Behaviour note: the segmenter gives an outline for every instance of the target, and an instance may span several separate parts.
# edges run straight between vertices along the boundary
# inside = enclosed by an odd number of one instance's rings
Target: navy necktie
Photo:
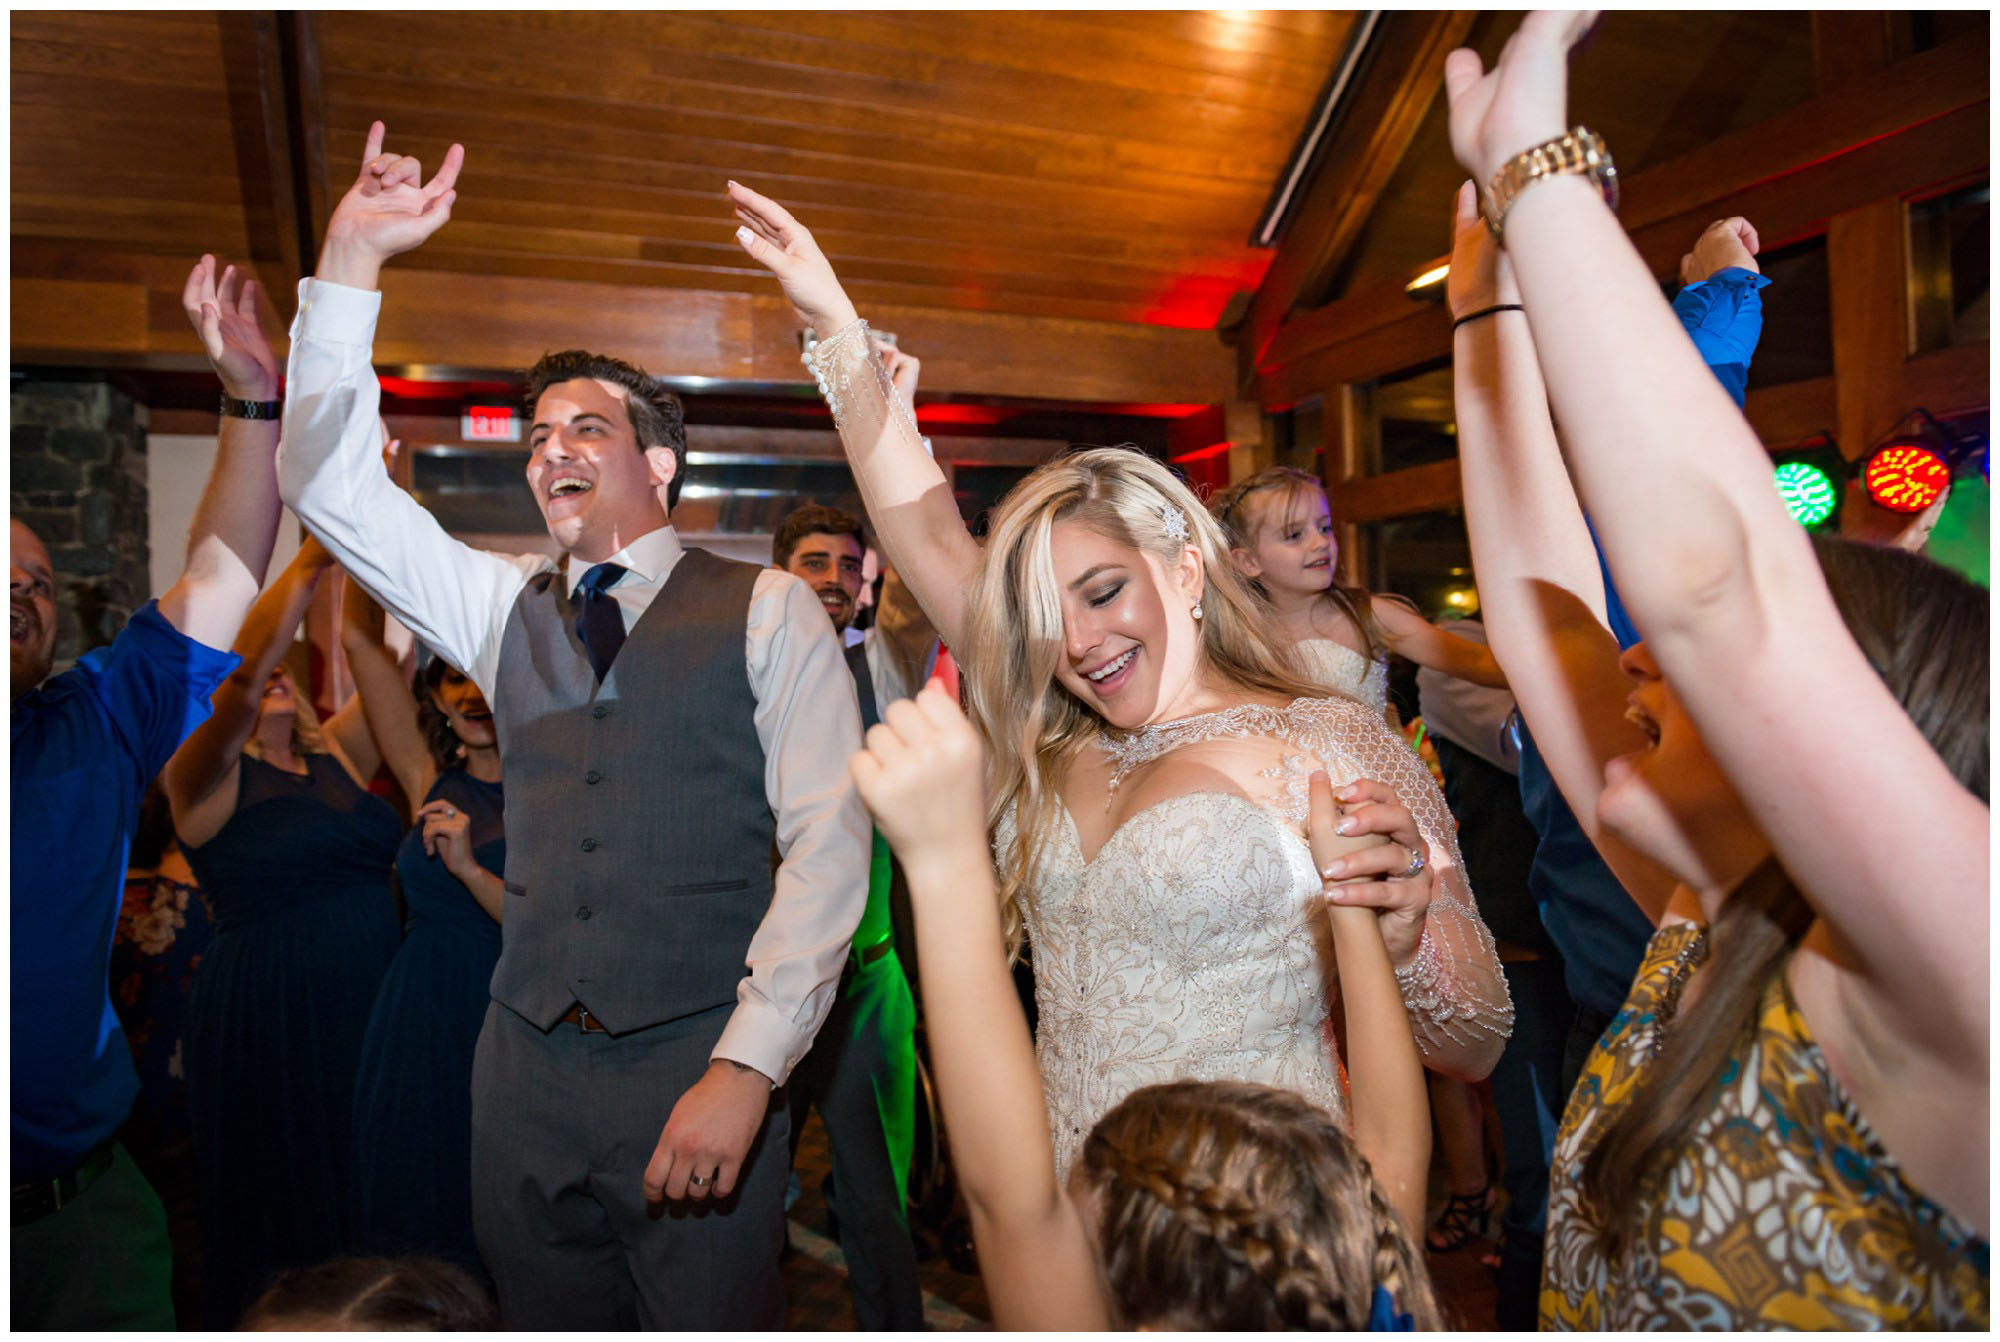
[[[626,637],[625,623],[619,605],[609,590],[628,570],[621,565],[607,562],[597,564],[587,570],[578,588],[580,605],[576,620],[575,631],[589,658],[597,679],[601,683]]]

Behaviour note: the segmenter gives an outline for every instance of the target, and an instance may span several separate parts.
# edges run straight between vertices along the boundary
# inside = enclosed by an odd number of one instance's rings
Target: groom
[[[508,1329],[777,1328],[788,1118],[773,1096],[806,1051],[831,1004],[866,891],[870,830],[845,768],[860,739],[855,695],[821,604],[797,578],[683,548],[669,520],[686,460],[679,400],[631,364],[577,350],[544,357],[530,373],[530,486],[565,560],[491,555],[462,546],[382,473],[376,451],[379,386],[369,363],[381,264],[423,242],[447,220],[463,151],[456,145],[427,185],[415,160],[382,152],[383,126],[373,125],[361,173],[330,219],[316,277],[301,282],[279,478],[284,498],[370,592],[485,692],[494,709],[502,754],[508,843],[504,944],[474,1065],[472,1154],[475,1229]]]

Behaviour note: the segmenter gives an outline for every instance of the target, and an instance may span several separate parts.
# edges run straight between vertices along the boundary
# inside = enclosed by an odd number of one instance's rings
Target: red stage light
[[[1234,445],[1227,440],[1170,457],[1172,464],[1182,465],[1209,460],[1227,452]]]
[[[1897,441],[1880,448],[1868,461],[1863,474],[1864,485],[1869,496],[1876,504],[1892,511],[1912,514],[1921,512],[1937,500],[1949,485],[1950,475],[1948,465],[1940,454],[1922,443],[1913,441]]]

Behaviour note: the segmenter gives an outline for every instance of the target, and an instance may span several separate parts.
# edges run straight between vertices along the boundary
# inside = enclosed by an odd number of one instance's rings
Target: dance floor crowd
[[[1485,1253],[1503,1329],[1988,1327],[1988,594],[1915,551],[1809,534],[1788,515],[1740,403],[1764,304],[1754,221],[1724,218],[1692,237],[1670,302],[1616,222],[1614,149],[1566,115],[1567,56],[1589,16],[1534,13],[1489,71],[1467,50],[1445,63],[1452,149],[1463,168],[1448,281],[1458,458],[1483,620],[1446,623],[1342,579],[1333,499],[1317,475],[1273,466],[1200,498],[1162,460],[1134,448],[1072,449],[1026,476],[973,535],[914,418],[919,358],[875,337],[801,219],[741,182],[725,184],[740,243],[794,308],[867,515],[811,504],[784,520],[765,567],[684,545],[672,522],[688,460],[680,400],[615,354],[562,350],[527,371],[528,482],[561,559],[471,549],[398,486],[372,355],[381,267],[449,226],[464,151],[426,171],[376,123],[298,302],[283,370],[259,329],[267,298],[233,266],[204,255],[184,299],[223,390],[219,446],[178,580],[106,646],[52,676],[58,586],[44,541],[12,522],[14,1327],[173,1328],[176,1261],[158,1190],[187,1197],[199,1235],[180,1256],[188,1326],[597,1329],[780,1328],[798,1136],[819,1116],[829,1209],[858,1327],[925,1326],[917,1241],[976,1270],[999,1328],[1432,1329],[1474,1322],[1430,1262]],[[338,581],[349,695],[324,717],[286,659],[316,592]],[[282,499],[308,535],[267,584]],[[1416,703],[1391,701],[1392,657],[1418,667]],[[385,610],[420,646],[393,651]]]

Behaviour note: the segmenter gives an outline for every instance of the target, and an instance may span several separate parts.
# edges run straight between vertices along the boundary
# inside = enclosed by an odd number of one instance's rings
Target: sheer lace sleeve
[[[1426,1066],[1469,1081],[1484,1078],[1496,1063],[1513,1025],[1512,1003],[1490,933],[1475,909],[1456,842],[1455,823],[1439,790],[1416,756],[1375,717],[1350,711],[1336,701],[1301,701],[1292,708],[1299,744],[1321,759],[1336,785],[1362,777],[1389,785],[1411,812],[1428,847],[1436,882],[1417,953],[1395,972]],[[1302,816],[1305,782],[1297,781]]]
[[[833,417],[876,538],[935,630],[946,643],[961,650],[967,637],[966,602],[980,563],[980,548],[966,529],[945,476],[932,457],[908,402],[896,391],[882,360],[874,354],[868,324],[860,319],[808,347],[804,358]]]
[[[889,431],[906,434],[910,443],[928,451],[911,412],[896,393],[883,361],[873,355],[867,322],[858,319],[838,332],[808,345],[802,359],[812,374],[845,442],[871,442]]]

